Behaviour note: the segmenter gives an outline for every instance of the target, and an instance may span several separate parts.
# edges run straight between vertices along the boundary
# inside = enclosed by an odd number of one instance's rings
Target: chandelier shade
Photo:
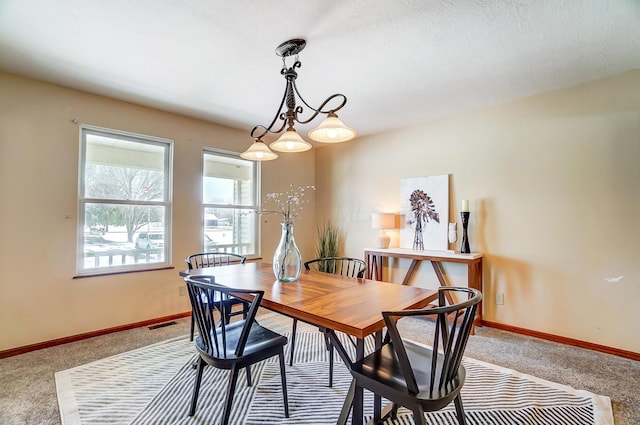
[[[296,129],[291,128],[284,133],[275,141],[270,144],[269,147],[274,150],[282,152],[301,152],[309,150],[312,148],[312,145],[304,140],[302,138],[295,130]]]
[[[301,95],[296,85],[297,71],[302,65],[298,58],[299,52],[303,50],[306,45],[305,39],[292,39],[280,44],[276,49],[276,54],[282,58],[283,64],[281,72],[286,81],[285,91],[278,110],[269,125],[256,125],[250,133],[255,142],[241,155],[242,158],[260,161],[275,159],[277,155],[269,149],[281,152],[301,152],[312,149],[312,145],[301,137],[295,128],[295,124],[308,124],[319,115],[327,115],[326,119],[318,126],[309,132],[308,137],[315,141],[325,143],[335,143],[348,141],[356,137],[356,132],[344,124],[335,113],[344,107],[347,101],[346,95],[334,94],[325,99],[317,108],[310,106]],[[281,136],[267,147],[261,139],[268,134]],[[306,108],[312,112],[308,118],[301,118]],[[286,59],[295,56],[294,62],[289,66]]]
[[[240,154],[241,158],[248,160],[259,161],[264,161],[273,160],[279,157],[278,155],[271,151],[267,146],[262,140],[258,139],[244,152]]]
[[[308,137],[315,141],[325,143],[337,143],[352,140],[356,135],[356,131],[348,127],[341,121],[335,113],[330,113],[328,117],[317,127],[312,130],[308,133]]]

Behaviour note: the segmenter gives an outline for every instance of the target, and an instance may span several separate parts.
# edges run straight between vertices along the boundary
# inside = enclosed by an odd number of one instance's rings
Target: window
[[[155,268],[170,265],[171,205],[171,170],[173,142],[165,139],[87,126],[81,126],[81,137],[79,181],[79,209],[78,256],[77,268],[79,274],[94,274]]]
[[[258,222],[257,215],[252,212],[258,209],[259,189],[259,163],[240,159],[240,154],[208,149],[203,152],[203,250],[213,252],[229,252],[249,256],[258,256]]]

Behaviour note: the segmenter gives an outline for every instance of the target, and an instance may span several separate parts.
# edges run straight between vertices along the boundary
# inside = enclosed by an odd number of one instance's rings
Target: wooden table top
[[[437,298],[437,293],[433,290],[363,279],[345,277],[332,274],[303,270],[297,282],[279,282],[275,278],[270,264],[256,262],[180,271],[180,276],[215,276],[216,283],[240,289],[257,289],[265,291],[261,306],[317,326],[344,332],[360,339],[385,327],[381,312],[417,308],[421,308]]]

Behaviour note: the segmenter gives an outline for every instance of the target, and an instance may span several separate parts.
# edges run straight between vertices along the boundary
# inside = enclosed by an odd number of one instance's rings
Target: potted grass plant
[[[322,227],[317,228],[317,239],[316,258],[334,257],[338,257],[340,253],[340,229],[337,225],[327,222]],[[319,271],[324,272],[325,264],[319,263]]]

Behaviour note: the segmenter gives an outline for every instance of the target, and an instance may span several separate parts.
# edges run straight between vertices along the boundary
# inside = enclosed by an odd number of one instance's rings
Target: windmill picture
[[[409,199],[411,207],[411,211],[413,215],[413,219],[408,222],[411,226],[415,222],[415,229],[413,245],[413,249],[420,250],[424,250],[423,233],[423,222],[426,223],[430,219],[440,224],[439,215],[435,208],[434,202],[428,194],[421,190],[414,190],[411,194]]]
[[[433,176],[401,179],[401,214],[404,218],[404,224],[400,230],[400,247],[416,250],[429,250],[446,251],[448,247],[448,229],[449,197],[448,191],[449,181],[449,175]]]

